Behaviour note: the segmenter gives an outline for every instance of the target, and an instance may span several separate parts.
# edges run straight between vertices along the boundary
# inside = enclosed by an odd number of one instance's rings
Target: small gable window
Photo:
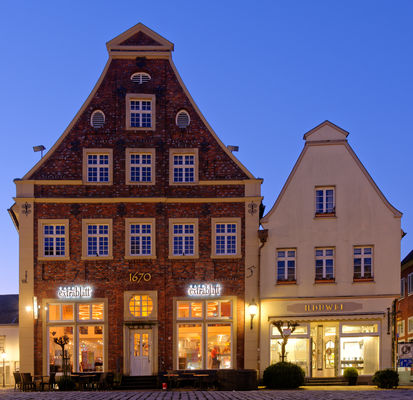
[[[139,73],[135,73],[131,76],[131,80],[135,83],[142,84],[148,82],[150,79],[151,81],[151,76],[147,73],[141,72],[137,72]]]
[[[188,112],[184,110],[182,110],[178,112],[176,116],[176,125],[180,128],[185,128],[189,126],[190,122],[190,118]]]
[[[104,126],[105,122],[105,116],[103,112],[98,110],[93,112],[91,118],[91,126],[95,128],[101,128]]]

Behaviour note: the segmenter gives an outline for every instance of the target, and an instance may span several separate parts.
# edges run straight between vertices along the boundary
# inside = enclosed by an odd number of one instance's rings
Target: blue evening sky
[[[413,248],[413,186],[412,182],[413,114],[413,0],[297,0],[247,1],[241,0],[175,1],[93,1],[11,1],[3,0],[0,4],[0,103],[2,150],[0,174],[1,183],[0,244],[0,293],[18,293],[18,236],[6,210],[12,205],[15,192],[14,178],[21,177],[38,161],[40,154],[33,152],[32,146],[42,144],[49,149],[62,133],[88,96],[101,73],[107,59],[106,42],[140,21],[175,44],[174,60],[185,83],[206,118],[225,144],[240,145],[240,151],[236,155],[255,176],[265,178],[262,190],[267,211],[271,208],[303,146],[302,134],[327,119],[350,132],[349,142],[390,203],[404,213],[401,226],[408,234],[402,241],[402,258]]]

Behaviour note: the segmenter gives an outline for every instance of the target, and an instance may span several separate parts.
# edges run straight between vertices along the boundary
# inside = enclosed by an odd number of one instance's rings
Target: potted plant
[[[356,368],[352,367],[346,367],[344,371],[344,378],[348,379],[347,380],[349,385],[356,385],[358,376],[358,372]]]

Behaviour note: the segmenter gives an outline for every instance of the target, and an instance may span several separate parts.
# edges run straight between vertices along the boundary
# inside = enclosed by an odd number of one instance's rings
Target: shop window
[[[279,282],[286,281],[290,281],[294,282],[296,279],[296,249],[277,249],[277,281]]]
[[[343,374],[346,367],[353,367],[357,369],[360,375],[373,375],[379,368],[379,336],[361,336],[359,337],[341,337],[340,340],[341,370],[341,374]]]
[[[231,345],[232,340],[231,339],[231,324],[207,324],[207,344],[208,352],[207,369],[227,369],[231,368],[231,362],[232,358],[231,351],[232,346]]]
[[[316,216],[331,215],[335,214],[335,187],[316,187],[315,193],[316,197],[316,205],[315,214]]]
[[[202,339],[202,324],[178,324],[178,369],[203,369]]]
[[[126,128],[136,130],[155,130],[155,96],[146,94],[126,94]]]
[[[112,219],[82,219],[82,259],[112,259]]]
[[[306,325],[298,325],[298,327],[297,325],[292,333],[291,331],[291,336],[307,335],[308,333],[308,326]],[[273,326],[272,325],[271,332],[272,336],[277,337],[281,337],[280,333],[277,327]],[[282,331],[283,331],[289,327],[286,326],[281,327]]]
[[[373,277],[373,249],[370,245],[369,247],[354,247],[353,252],[354,279],[369,279]]]
[[[198,258],[198,221],[195,219],[169,219],[170,245],[170,258]]]
[[[204,318],[203,317],[203,302],[194,302],[182,301],[178,301],[177,304],[177,315],[178,319]]]
[[[405,297],[406,293],[406,278],[401,278],[401,296],[400,296],[401,298]]]
[[[58,373],[63,372],[64,366],[67,368],[66,372],[70,372],[74,371],[74,362],[73,353],[74,343],[73,326],[48,326],[49,346],[49,371]],[[54,340],[65,336],[67,336],[69,341],[66,345],[64,354],[63,355],[61,346],[54,342]]]
[[[91,304],[87,303],[88,304],[79,304],[78,307],[78,320],[81,321],[102,320],[104,319],[103,310],[104,312],[104,307],[103,303],[95,303]]]
[[[170,184],[192,184],[198,182],[198,149],[184,148],[186,149],[170,149],[169,158],[170,156]]]
[[[130,259],[135,258],[154,258],[155,244],[154,242],[155,238],[155,218],[143,219],[136,219],[128,218],[125,220],[126,234],[126,252],[125,257]]]
[[[84,183],[89,184],[111,184],[112,182],[113,156],[112,157],[113,151],[112,149],[90,148],[83,148],[83,179]]]
[[[104,352],[103,341],[103,326],[99,325],[88,325],[84,326],[79,326],[79,331],[78,335],[79,345],[78,349],[79,371],[82,372],[103,371],[103,356]]]
[[[232,309],[231,311],[232,302],[230,301],[220,301],[216,300],[218,301],[207,301],[207,318],[230,318],[232,315]]]
[[[147,295],[133,295],[129,301],[129,310],[131,314],[135,317],[148,317],[152,314],[153,308],[153,301],[151,297]]]
[[[378,324],[356,324],[352,325],[348,324],[343,324],[341,330],[343,334],[365,333],[378,333]]]
[[[43,261],[50,260],[67,260],[69,255],[68,247],[69,241],[69,224],[68,220],[40,219],[38,221],[38,235],[39,239],[38,254],[38,259]]]
[[[316,248],[315,253],[315,277],[316,281],[325,280],[334,280],[334,248]]]
[[[288,341],[286,347],[286,353],[287,361],[298,365],[305,371],[305,375],[309,376],[308,354],[309,354],[309,338],[297,338],[291,337]],[[270,339],[270,363],[273,364],[281,361],[281,343],[280,339]]]
[[[145,148],[134,149],[130,148],[126,150],[126,160],[127,164],[126,166],[127,176],[126,178],[127,184],[133,185],[134,184],[143,185],[154,184],[154,180],[155,174],[154,170],[155,168],[155,149],[143,149]]]
[[[47,308],[48,312],[48,320],[51,321],[73,321],[74,317],[74,305],[72,304],[64,304],[60,303],[58,304],[48,304]]]

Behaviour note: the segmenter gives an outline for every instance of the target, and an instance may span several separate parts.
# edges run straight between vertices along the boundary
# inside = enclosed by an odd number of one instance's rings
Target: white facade
[[[391,367],[392,328],[388,323],[388,310],[400,293],[400,246],[401,232],[400,223],[401,213],[388,203],[347,142],[347,132],[326,121],[306,134],[304,148],[274,206],[262,220],[262,227],[268,230],[268,239],[261,251],[260,282],[260,373],[271,363],[279,360],[280,353],[278,332],[272,328],[272,321],[291,321],[299,323],[299,327],[292,335],[287,346],[287,361],[296,362],[304,368],[308,377],[331,377],[341,375],[345,367],[352,366],[358,368],[360,375],[371,375],[379,368]]]

